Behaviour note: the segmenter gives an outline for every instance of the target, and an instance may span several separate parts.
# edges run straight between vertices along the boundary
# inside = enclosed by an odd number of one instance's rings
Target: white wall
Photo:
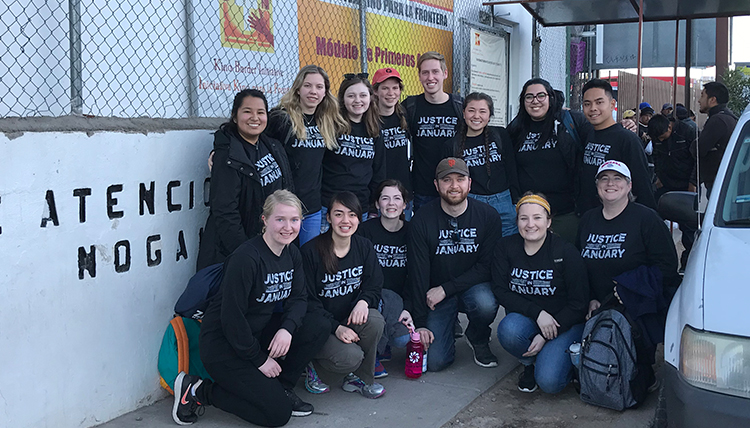
[[[494,6],[495,22],[512,27],[510,38],[510,57],[509,62],[510,66],[509,85],[509,115],[511,119],[518,113],[518,96],[525,82],[532,77],[532,40],[533,34],[532,17],[521,5],[516,4],[512,5]]]
[[[5,162],[0,173],[0,286],[2,297],[0,325],[0,427],[85,427],[96,425],[165,396],[159,385],[156,366],[158,349],[175,302],[195,268],[199,232],[209,212],[204,203],[203,183],[208,174],[206,158],[213,142],[209,130],[141,134],[111,133],[26,133],[14,140],[0,133],[0,152]],[[131,257],[129,271],[116,273],[113,249],[117,241],[129,242]],[[149,185],[154,180],[154,213],[139,214],[139,183]],[[79,280],[79,246],[88,251],[95,245],[95,278],[87,269]],[[152,245],[152,259],[161,250],[161,263],[148,267],[146,237],[160,235],[161,239]],[[113,193],[112,211],[123,211],[122,218],[108,218],[107,188],[121,183],[122,191]],[[72,194],[78,188],[91,189],[91,195],[85,198],[85,222],[80,222],[80,199]],[[50,217],[46,194],[53,191],[58,225],[49,220],[42,228],[43,218]],[[167,211],[167,184],[177,179],[181,185],[172,189],[172,204],[181,204],[181,210]],[[187,257],[177,260],[179,232],[183,232]],[[190,182],[194,182],[194,207],[190,209]],[[120,265],[125,263],[125,250],[121,248]]]

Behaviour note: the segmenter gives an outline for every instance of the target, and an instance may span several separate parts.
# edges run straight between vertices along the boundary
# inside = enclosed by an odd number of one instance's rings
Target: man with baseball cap
[[[672,104],[670,103],[664,103],[661,110],[661,114],[665,116],[669,117],[672,115],[673,109],[674,109]]]
[[[410,237],[408,242],[407,261],[410,282],[406,306],[410,312],[424,344],[429,347],[428,370],[438,372],[453,363],[455,356],[454,326],[458,311],[465,312],[470,320],[465,336],[474,353],[475,362],[482,367],[496,367],[498,361],[489,346],[491,327],[497,313],[498,305],[491,288],[490,264],[495,245],[502,232],[501,218],[497,211],[488,204],[467,197],[471,186],[468,167],[462,159],[450,157],[438,162],[433,182],[439,198],[429,202],[416,213],[410,225]]]

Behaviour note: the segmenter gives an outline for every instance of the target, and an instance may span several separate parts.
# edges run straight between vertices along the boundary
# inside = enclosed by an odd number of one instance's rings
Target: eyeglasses
[[[451,217],[449,220],[449,225],[452,229],[451,238],[452,242],[456,244],[460,243],[461,237],[460,238],[460,233],[458,225],[458,220],[455,218]]]
[[[369,75],[369,73],[347,73],[345,74],[344,75],[344,79],[346,80],[355,79],[353,78],[367,79]]]
[[[543,102],[548,96],[549,95],[545,92],[539,92],[541,93],[533,94],[529,93],[524,96],[524,99],[526,103],[532,103],[534,99],[538,100],[539,102]]]

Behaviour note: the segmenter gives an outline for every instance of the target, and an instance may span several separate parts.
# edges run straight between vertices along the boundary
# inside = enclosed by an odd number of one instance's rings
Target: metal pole
[[[532,42],[532,77],[536,78],[540,77],[540,44],[541,40],[538,33],[538,23],[535,17],[532,21],[532,29],[533,33]]]
[[[643,27],[643,0],[640,0],[639,11],[638,39],[637,62],[637,85],[636,104],[639,105],[642,101],[642,49]],[[636,107],[636,126],[640,121],[640,109]]]
[[[83,99],[82,95],[83,89],[82,81],[81,34],[81,25],[80,0],[69,0],[69,30],[70,52],[70,70],[71,90],[70,94],[71,110],[71,115],[82,115]]]
[[[691,87],[691,78],[692,50],[692,19],[686,19],[685,38],[685,66],[686,70],[685,85],[685,105],[688,110],[692,110],[691,94],[692,96]]]
[[[359,0],[360,35],[361,55],[361,65],[363,74],[368,72],[367,53],[367,41],[366,18],[367,0]]]
[[[194,20],[194,0],[186,0],[186,29],[187,61],[188,85],[188,117],[198,117],[198,105],[197,82],[198,78],[197,69],[195,62],[197,57],[196,53]]]
[[[679,32],[679,20],[676,20],[675,41],[674,48],[675,54],[675,58],[673,74],[672,102],[673,108],[673,116],[676,117],[676,108],[677,100],[676,102],[677,88],[677,69],[679,64],[678,62]]]

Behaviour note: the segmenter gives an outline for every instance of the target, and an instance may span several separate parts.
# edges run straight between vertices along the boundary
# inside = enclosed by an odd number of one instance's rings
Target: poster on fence
[[[449,72],[451,73],[453,44],[453,0],[429,0],[423,1],[401,0],[367,0],[368,9],[366,15],[367,47],[364,53],[360,51],[360,39],[359,2],[344,0],[298,0],[299,32],[299,61],[301,65],[316,64],[326,69],[331,78],[334,94],[345,73],[361,72],[362,55],[366,55],[370,76],[379,68],[394,67],[400,72],[405,86],[404,95],[418,94],[423,91],[418,79],[416,64],[420,54],[429,51],[437,51],[445,55]],[[445,81],[445,90],[451,92],[451,78]],[[311,19],[311,17],[326,17],[323,19]]]
[[[279,0],[200,0],[195,2],[195,10],[191,13],[195,39],[195,54],[192,60],[196,76],[198,116],[225,117],[229,115],[234,95],[242,89],[255,88],[264,91],[271,106],[275,105],[291,84],[299,67],[296,4]]]
[[[507,121],[508,89],[508,38],[472,27],[470,31],[470,92],[483,92],[491,96],[494,102],[495,113],[489,124],[495,126],[506,126]]]

